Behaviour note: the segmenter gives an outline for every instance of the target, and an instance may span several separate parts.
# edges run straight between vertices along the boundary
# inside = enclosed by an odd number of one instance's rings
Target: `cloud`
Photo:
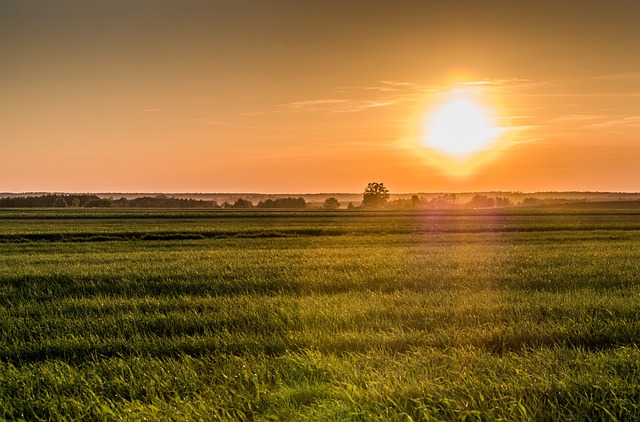
[[[335,113],[340,113],[359,112],[364,111],[370,109],[390,106],[398,104],[400,101],[395,100],[379,101],[371,100],[373,101],[353,101],[346,107],[338,108],[330,112]]]
[[[640,115],[636,116],[615,116],[599,114],[571,114],[569,115],[560,116],[547,120],[547,125],[552,125],[558,127],[564,127],[571,131],[580,130],[607,129],[619,129],[640,128]]]
[[[502,79],[485,79],[474,81],[465,81],[456,83],[456,85],[460,85],[485,86],[499,86],[512,85],[526,83],[530,83],[531,81],[530,79],[514,78],[504,78]]]
[[[159,112],[163,110],[159,108],[145,108],[143,109],[139,109],[129,110],[129,112],[134,113],[140,113],[155,112]]]
[[[320,99],[316,100],[312,100],[298,101],[292,102],[285,104],[285,107],[292,110],[313,111],[323,111],[345,103],[349,101],[345,99]]]
[[[640,78],[640,71],[630,71],[628,72],[624,72],[604,74],[597,75],[592,77],[592,79],[607,80],[616,81],[621,80],[634,79],[636,80]]]
[[[548,120],[547,123],[551,123],[553,124],[557,123],[574,122],[586,122],[604,119],[608,117],[600,114],[571,114],[569,115],[559,116]]]
[[[523,85],[539,84],[528,79],[514,78],[502,78],[460,82],[454,85],[430,84],[421,84],[409,81],[383,80],[374,85],[366,86],[343,86],[337,87],[332,90],[335,95],[328,98],[307,99],[281,104],[279,108],[270,112],[289,112],[344,113],[356,113],[384,107],[392,107],[410,103],[419,104],[424,103],[428,96],[458,90],[462,91],[467,90],[475,92],[482,90],[495,90],[503,88]],[[265,113],[260,112],[256,113],[244,113],[249,115]]]
[[[347,86],[335,87],[334,92],[344,93],[349,92],[368,91],[391,92],[428,92],[436,90],[438,85],[422,85],[411,82],[381,80],[378,85],[362,86]]]
[[[390,106],[397,104],[402,100],[386,98],[384,99],[325,99],[298,101],[285,104],[282,106],[290,111],[297,112],[316,112],[339,113],[359,112],[369,109]]]
[[[392,81],[384,80],[377,85],[369,86],[347,86],[337,87],[332,91],[336,94],[342,94],[343,97],[324,98],[295,101],[281,105],[281,109],[291,112],[316,112],[339,113],[349,113],[360,112],[377,108],[394,106],[404,103],[417,101],[429,92],[435,92],[435,88],[431,86],[422,86],[413,82]]]
[[[626,117],[618,118],[606,120],[601,122],[593,123],[585,126],[585,128],[640,128],[640,116],[628,116]]]

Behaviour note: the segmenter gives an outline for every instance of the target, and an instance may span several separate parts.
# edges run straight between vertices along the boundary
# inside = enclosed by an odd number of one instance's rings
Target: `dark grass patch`
[[[348,233],[344,230],[326,229],[290,229],[286,230],[257,230],[223,231],[179,232],[155,232],[151,233],[133,232],[107,233],[102,234],[82,233],[33,233],[0,235],[0,243],[52,242],[97,242],[120,241],[170,241],[239,238],[247,239],[256,238],[280,238],[305,236],[309,237],[330,236],[338,236]]]

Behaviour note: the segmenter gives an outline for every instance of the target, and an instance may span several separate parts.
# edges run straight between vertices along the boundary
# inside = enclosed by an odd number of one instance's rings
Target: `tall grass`
[[[636,344],[640,338],[640,217],[633,213],[508,214],[464,213],[278,213],[256,216],[251,213],[156,212],[152,215],[52,214],[40,211],[22,217],[18,212],[0,215],[0,403],[0,418],[36,420],[80,419],[273,420],[630,420],[640,418],[640,352]]]

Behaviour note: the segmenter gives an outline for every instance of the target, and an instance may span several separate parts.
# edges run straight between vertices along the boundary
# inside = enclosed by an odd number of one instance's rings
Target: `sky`
[[[0,10],[0,192],[244,192],[277,193],[362,192],[369,181],[383,182],[392,193],[408,192],[537,191],[640,191],[640,0],[437,1],[421,0],[370,1],[366,0],[123,0],[2,0]],[[434,148],[429,127],[438,111],[454,98],[464,98],[479,106],[496,136],[481,150],[460,157]],[[468,123],[462,118],[453,125],[463,127]]]

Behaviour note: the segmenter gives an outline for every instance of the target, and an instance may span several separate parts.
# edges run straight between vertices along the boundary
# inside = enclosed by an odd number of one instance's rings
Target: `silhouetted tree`
[[[367,185],[363,194],[363,199],[362,206],[368,207],[377,208],[384,205],[388,200],[390,196],[388,189],[384,185],[383,183],[372,182]]]
[[[496,197],[495,200],[495,206],[498,207],[504,207],[509,206],[512,204],[510,199],[507,197]]]
[[[102,208],[105,207],[110,207],[112,206],[112,202],[108,199],[102,198],[98,198],[100,199],[93,199],[87,202],[84,206],[89,208],[98,207]]]
[[[258,208],[269,208],[292,209],[301,209],[306,207],[306,201],[301,197],[296,198],[288,197],[289,198],[268,199],[264,201],[260,201],[256,206]]]
[[[541,203],[541,201],[539,198],[531,197],[525,197],[521,202],[522,205],[537,205]]]
[[[60,195],[46,194],[46,195],[22,197],[10,197],[0,198],[0,207],[15,208],[21,208],[25,207],[34,208],[61,206],[68,206],[69,203],[75,203],[74,198],[80,200],[80,207],[92,200],[101,199],[95,195]]]
[[[420,199],[417,195],[413,195],[411,198],[412,208],[416,208],[418,207],[420,203]]]
[[[474,195],[471,199],[467,206],[473,208],[490,208],[495,206],[495,202],[494,198],[490,198],[485,195]]]
[[[238,199],[237,199],[233,205],[234,208],[253,208],[253,205],[251,201],[240,198]]]
[[[447,193],[442,196],[442,198],[445,200],[455,204],[455,203],[457,199],[457,195],[454,193]]]
[[[60,196],[55,199],[52,205],[54,207],[60,208],[61,207],[67,207],[67,204],[64,198],[65,197]]]
[[[338,209],[340,206],[340,204],[336,198],[332,197],[325,199],[323,206],[325,209],[332,210]]]
[[[212,208],[218,208],[216,201],[200,200],[196,200],[192,198],[176,198],[165,195],[158,195],[154,197],[140,197],[129,200],[122,198],[114,201],[114,205],[122,207],[141,208]]]

